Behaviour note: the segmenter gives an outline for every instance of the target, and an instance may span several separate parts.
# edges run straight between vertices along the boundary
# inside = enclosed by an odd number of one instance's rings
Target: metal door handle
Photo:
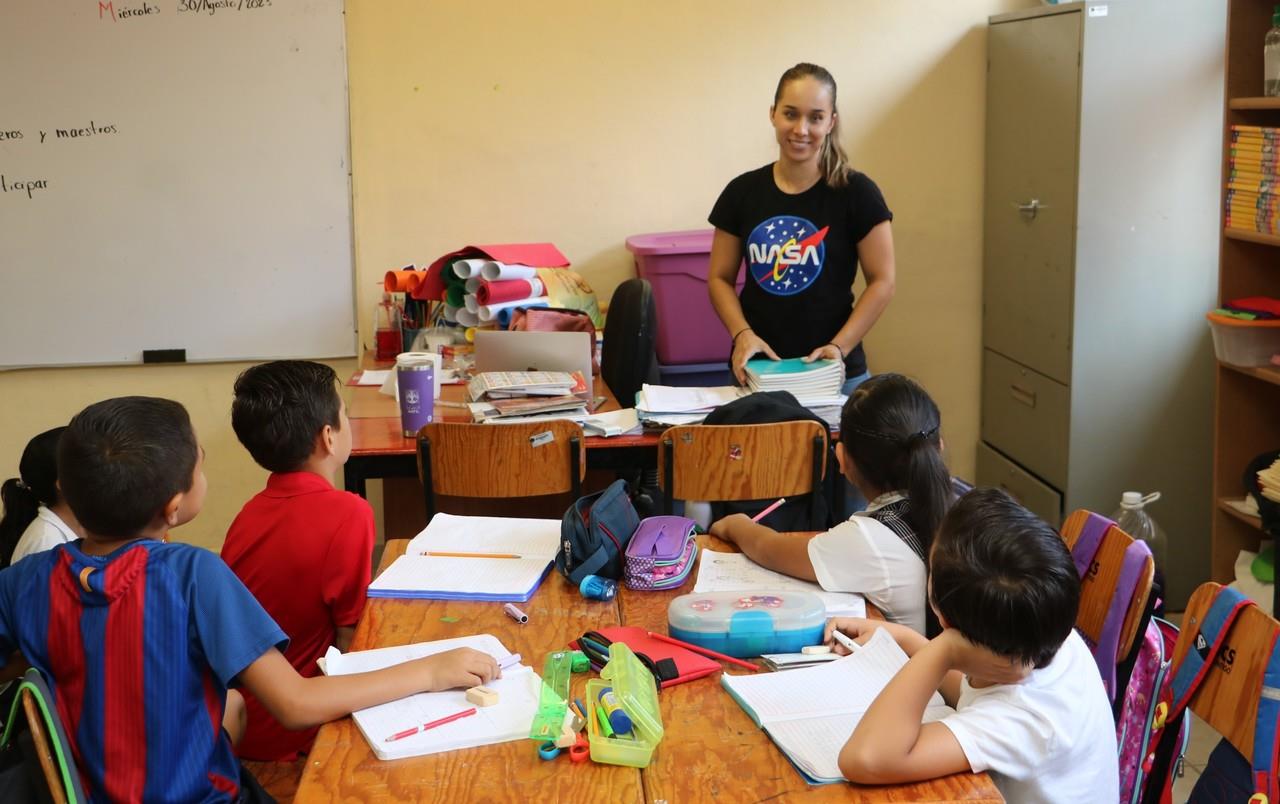
[[[1010,393],[1013,399],[1032,408],[1036,408],[1036,395],[1035,391],[1014,384],[1010,384]]]
[[[1026,202],[1016,204],[1021,214],[1033,219],[1037,216],[1038,210],[1042,207],[1038,199],[1033,198]]]

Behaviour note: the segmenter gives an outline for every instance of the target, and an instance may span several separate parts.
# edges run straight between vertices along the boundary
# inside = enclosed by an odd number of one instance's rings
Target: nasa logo
[[[774,295],[787,296],[799,293],[811,286],[821,273],[825,262],[825,237],[830,227],[820,229],[804,218],[784,215],[770,218],[756,226],[747,240],[747,261],[750,274],[761,288]]]

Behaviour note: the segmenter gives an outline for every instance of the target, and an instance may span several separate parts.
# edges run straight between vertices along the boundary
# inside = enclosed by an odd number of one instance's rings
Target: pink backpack
[[[1166,621],[1150,616],[1156,600],[1149,600],[1143,615],[1144,627],[1129,656],[1118,668],[1115,661],[1124,620],[1144,568],[1152,556],[1145,542],[1136,539],[1125,551],[1120,576],[1097,644],[1085,638],[1092,651],[1116,716],[1121,802],[1139,802],[1141,798],[1147,775],[1151,772],[1157,744],[1166,724],[1173,698],[1171,660],[1179,629]],[[1091,569],[1093,561],[1107,531],[1115,525],[1109,518],[1090,513],[1072,550],[1073,559],[1082,580]],[[1175,758],[1181,763],[1189,737],[1189,719],[1179,723],[1180,732]]]

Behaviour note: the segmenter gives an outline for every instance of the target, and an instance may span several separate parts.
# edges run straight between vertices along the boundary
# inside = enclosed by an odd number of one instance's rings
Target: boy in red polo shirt
[[[335,489],[331,480],[350,455],[351,431],[335,373],[328,365],[307,361],[274,361],[249,368],[235,380],[232,424],[237,436],[259,465],[271,472],[265,489],[249,501],[230,526],[221,556],[291,640],[284,656],[303,677],[320,674],[316,662],[331,644],[346,650],[366,599],[374,537],[373,510],[362,497]],[[236,751],[241,757],[258,760],[291,760],[310,749],[317,730],[288,731],[251,695],[245,694],[248,728]]]

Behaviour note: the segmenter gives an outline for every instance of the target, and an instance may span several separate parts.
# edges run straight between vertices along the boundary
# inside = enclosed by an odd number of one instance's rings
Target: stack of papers
[[[585,418],[581,421],[584,431],[589,435],[595,435],[605,437],[610,437],[633,433],[643,432],[637,415],[637,411],[632,407],[604,413],[598,413]]]
[[[845,781],[837,765],[840,751],[875,698],[907,661],[906,655],[885,629],[878,629],[869,641],[850,656],[818,666],[785,673],[722,675],[721,682],[743,709],[769,736],[807,780],[813,783],[835,783]],[[927,705],[922,722],[936,721],[953,713],[936,691]]]
[[[398,558],[368,586],[368,597],[384,597],[522,602],[530,599],[548,570],[559,546],[560,520],[456,516],[438,512],[423,532],[410,541],[405,554]]]
[[[534,396],[559,396],[588,392],[585,380],[579,372],[483,372],[476,375],[468,384],[468,392],[472,400]]]
[[[758,359],[748,361],[745,370],[748,385],[751,390],[759,392],[784,390],[790,392],[803,405],[809,408],[842,404],[840,392],[844,379],[844,365],[838,360],[818,360],[808,364],[798,357],[778,361]]]
[[[478,708],[476,714],[396,740],[387,741],[390,736],[472,707],[462,690],[421,693],[403,699],[353,712],[353,720],[378,758],[383,760],[436,753],[527,738],[530,724],[537,710],[541,679],[529,666],[517,664],[502,671],[502,677],[484,685],[499,693],[499,702],[493,706]],[[500,660],[512,654],[490,633],[472,636],[343,654],[331,647],[325,657],[323,668],[327,675],[345,675],[375,670],[460,647],[468,647],[487,653]]]
[[[761,590],[802,591],[814,594],[823,601],[828,617],[866,617],[865,599],[859,594],[826,591],[817,584],[778,573],[760,566],[741,553],[729,553],[704,550],[699,564],[697,578],[694,589],[695,593],[726,591],[756,591]]]
[[[636,407],[639,418],[643,421],[666,426],[699,423],[715,408],[744,396],[743,390],[732,386],[708,387],[678,387],[644,384],[637,394]]]

